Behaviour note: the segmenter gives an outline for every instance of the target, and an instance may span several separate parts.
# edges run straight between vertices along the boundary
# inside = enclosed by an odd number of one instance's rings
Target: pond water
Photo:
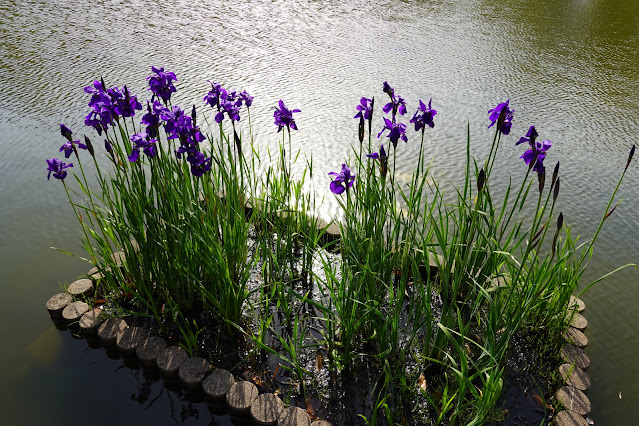
[[[368,1],[219,0],[157,2],[151,1],[4,0],[0,6],[0,260],[2,338],[0,408],[6,424],[63,424],[71,417],[99,424],[129,424],[131,419],[153,419],[162,424],[183,422],[180,415],[196,409],[204,412],[197,418],[187,415],[184,422],[224,424],[197,404],[191,406],[153,384],[146,404],[138,402],[145,379],[140,371],[126,368],[52,327],[43,303],[60,288],[58,282],[70,281],[88,269],[84,262],[49,249],[53,246],[80,253],[78,228],[59,181],[46,182],[45,159],[58,155],[60,122],[82,133],[88,98],[81,88],[102,75],[108,85],[126,85],[144,100],[146,79],[152,65],[165,67],[179,76],[175,102],[185,108],[200,102],[208,87],[207,78],[255,95],[252,110],[256,139],[262,148],[276,146],[278,139],[271,115],[278,99],[303,111],[296,118],[299,129],[293,136],[293,147],[315,156],[315,188],[328,188],[327,171],[337,170],[349,155],[357,134],[354,108],[362,95],[383,100],[382,83],[387,80],[408,103],[411,115],[419,100],[432,98],[437,114],[435,128],[427,131],[427,153],[434,158],[434,174],[454,182],[460,179],[466,130],[469,125],[474,154],[484,159],[493,134],[487,128],[487,110],[508,98],[516,112],[512,135],[504,139],[495,174],[519,182],[526,172],[516,142],[533,123],[542,137],[553,142],[546,164],[561,162],[562,184],[559,207],[575,232],[587,239],[593,232],[639,131],[639,8],[635,0],[534,0],[511,2],[496,0]],[[592,418],[599,424],[633,424],[639,416],[639,365],[634,361],[638,349],[639,291],[637,270],[629,267],[586,293],[591,379]],[[622,264],[639,261],[639,172],[635,161],[619,193],[627,197],[606,223],[584,283]],[[398,150],[399,173],[409,173],[419,148],[416,133]],[[321,210],[328,216],[339,210],[328,190]]]

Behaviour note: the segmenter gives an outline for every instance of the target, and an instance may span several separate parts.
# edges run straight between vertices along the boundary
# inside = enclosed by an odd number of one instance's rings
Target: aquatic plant
[[[212,336],[254,342],[254,357],[271,356],[293,377],[287,392],[331,398],[331,389],[323,388],[315,376],[325,362],[333,378],[355,375],[363,363],[373,371],[367,396],[373,401],[366,416],[369,423],[405,424],[428,420],[434,423],[478,424],[493,416],[503,385],[504,366],[514,337],[530,329],[554,329],[564,324],[570,295],[577,289],[602,226],[618,205],[611,206],[635,152],[634,145],[593,238],[578,245],[562,213],[556,214],[561,178],[557,162],[547,188],[544,162],[551,146],[550,141],[537,142],[538,132],[533,125],[515,145],[526,144],[521,183],[499,192],[493,189],[493,167],[502,137],[508,137],[515,117],[508,100],[489,110],[489,128],[496,127],[490,151],[482,163],[470,156],[470,125],[465,140],[464,182],[449,195],[430,174],[425,158],[425,128],[434,128],[437,111],[421,100],[410,122],[423,137],[413,175],[404,183],[387,176],[390,166],[394,172],[399,139],[408,141],[407,127],[396,118],[407,113],[406,103],[386,81],[381,88],[391,99],[381,109],[387,116],[377,138],[385,135],[393,147],[392,159],[382,145],[372,153],[374,98],[361,97],[357,106],[358,142],[339,172],[330,172],[330,188],[341,208],[339,240],[326,240],[327,225],[317,219],[316,194],[305,189],[313,185],[313,159],[292,151],[291,129],[298,130],[291,110],[280,99],[273,114],[276,131],[287,130],[264,161],[253,141],[249,111],[254,97],[213,83],[202,101],[213,110],[183,109],[172,103],[177,77],[163,68],[152,67],[146,112],[136,120],[141,104],[126,86],[107,88],[101,78],[83,89],[90,97],[85,124],[104,137],[105,152],[96,154],[88,137],[81,143],[63,123],[60,127],[66,159],[75,152],[82,173],[74,178],[79,190],[69,190],[64,180],[71,165],[56,159],[47,159],[47,171],[62,182],[81,227],[88,260],[103,273],[95,292],[110,301],[106,309],[151,317],[159,330],[178,329],[182,344],[192,355],[208,349],[202,346]],[[98,182],[88,182],[77,147],[90,152]],[[293,173],[292,164],[303,158],[306,162],[300,173]],[[365,120],[368,124],[368,154],[364,154]],[[306,361],[315,358],[318,371],[311,371]],[[251,150],[241,149],[248,135]],[[606,277],[585,285],[584,290]],[[246,110],[248,121],[240,119]]]

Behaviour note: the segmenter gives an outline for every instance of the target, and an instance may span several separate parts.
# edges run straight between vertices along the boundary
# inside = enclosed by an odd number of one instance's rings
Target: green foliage
[[[479,424],[491,416],[503,386],[504,365],[512,337],[525,327],[554,328],[564,324],[569,298],[577,289],[619,185],[615,189],[597,230],[591,241],[580,243],[555,215],[558,181],[554,177],[548,191],[535,190],[530,168],[516,190],[509,184],[503,194],[491,193],[492,169],[502,136],[496,131],[488,157],[481,168],[470,155],[470,128],[466,136],[465,184],[453,189],[453,203],[442,185],[434,180],[424,158],[423,135],[418,162],[408,184],[396,181],[393,160],[391,174],[378,170],[375,161],[362,156],[362,146],[352,152],[359,180],[338,199],[344,215],[338,222],[341,234],[338,260],[321,246],[326,228],[317,218],[315,193],[305,190],[313,181],[312,158],[297,176],[291,167],[301,159],[291,154],[291,132],[283,134],[277,153],[264,161],[253,146],[243,154],[242,135],[221,125],[214,133],[209,126],[210,156],[215,160],[210,175],[193,177],[186,162],[174,158],[175,140],[160,140],[157,156],[132,163],[126,159],[131,146],[128,124],[123,119],[106,136],[114,146],[106,171],[95,158],[98,185],[90,185],[84,172],[76,180],[78,191],[65,188],[83,231],[83,244],[90,260],[103,275],[97,291],[135,313],[152,316],[160,327],[173,321],[183,335],[182,346],[191,354],[197,354],[203,329],[190,315],[204,311],[216,319],[223,334],[239,333],[253,340],[259,350],[278,355],[298,381],[304,398],[311,373],[302,366],[303,353],[311,348],[326,348],[331,370],[349,370],[364,357],[378,368],[379,378],[371,391],[375,400],[369,424],[377,424],[381,415],[390,424],[406,424],[417,404],[428,405],[434,423]],[[320,328],[322,339],[309,345],[311,327]],[[430,386],[420,387],[417,377],[428,370]],[[259,284],[251,289],[249,282],[254,272],[259,271]],[[268,344],[268,336],[275,336],[279,351]],[[300,315],[304,305],[311,308],[314,315]],[[313,288],[319,289],[320,298],[311,297]],[[125,261],[112,253],[122,249]],[[532,200],[534,208],[524,208]]]

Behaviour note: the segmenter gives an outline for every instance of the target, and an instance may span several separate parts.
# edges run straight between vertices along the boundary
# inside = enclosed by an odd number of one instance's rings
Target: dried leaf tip
[[[614,212],[617,207],[618,205],[619,207],[620,202],[618,202],[605,216],[603,220],[605,220]]]

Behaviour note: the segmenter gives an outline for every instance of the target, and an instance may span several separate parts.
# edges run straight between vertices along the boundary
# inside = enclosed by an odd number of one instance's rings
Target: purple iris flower
[[[54,177],[55,178],[63,181],[67,175],[67,171],[63,169],[73,167],[73,163],[67,164],[63,162],[56,158],[46,159],[48,172],[47,180],[49,180],[52,172]]]
[[[209,104],[213,108],[220,109],[221,101],[227,98],[227,93],[225,89],[218,83],[213,82],[209,81],[212,87],[212,89],[208,93],[203,99],[204,102]]]
[[[155,100],[153,103],[153,108],[147,100],[147,114],[144,115],[141,120],[141,124],[146,125],[146,131],[150,137],[154,138],[158,136],[157,131],[160,121],[162,112],[165,109],[159,101]]]
[[[407,142],[406,129],[406,125],[402,123],[395,123],[388,119],[384,117],[385,125],[381,132],[378,135],[378,139],[383,134],[385,130],[389,130],[389,134],[387,136],[392,143],[395,149],[400,138],[405,142]]]
[[[370,120],[372,116],[372,100],[365,97],[360,98],[360,104],[356,106],[358,113],[353,118],[362,118],[366,120]]]
[[[490,118],[491,124],[487,127],[490,128],[497,123],[497,127],[500,132],[505,135],[508,135],[511,129],[514,110],[509,109],[509,99],[506,102],[498,104],[495,108],[488,111],[490,114],[489,120]]]
[[[293,117],[293,113],[301,112],[299,109],[289,110],[281,99],[279,102],[279,108],[275,107],[274,117],[275,119],[274,124],[278,126],[278,132],[281,131],[285,127],[290,130],[291,128],[297,131],[297,127]]]
[[[220,111],[215,115],[215,120],[218,124],[222,122],[225,114],[226,113],[230,120],[234,122],[240,120],[239,112],[241,104],[241,100],[238,102],[234,101],[234,97],[229,97],[226,99],[222,100],[220,107],[221,107]]]
[[[72,132],[66,125],[62,124],[60,124],[61,135],[67,139],[69,141],[73,140],[72,139]]]
[[[530,147],[520,158],[524,159],[525,163],[535,171],[539,174],[543,174],[545,170],[543,162],[546,156],[546,151],[551,148],[552,143],[548,140],[544,140],[543,142],[536,142],[530,145]],[[534,166],[532,163],[534,160]]]
[[[159,97],[165,104],[170,101],[171,94],[177,91],[172,82],[178,80],[173,72],[165,72],[163,67],[157,68],[153,66],[150,68],[155,75],[147,77],[149,84],[149,90],[151,90],[155,96]]]
[[[60,149],[59,152],[64,152],[65,154],[65,158],[69,158],[71,154],[75,152],[77,157],[77,149],[75,148],[75,144],[79,148],[86,150],[87,146],[83,144],[78,140],[74,141],[70,140],[66,142],[65,142]]]
[[[254,97],[249,94],[246,90],[243,90],[239,95],[239,96],[247,107],[247,108],[251,106],[253,101]]]
[[[148,157],[154,157],[157,153],[155,145],[158,139],[150,139],[147,133],[141,132],[131,136],[131,141],[136,145],[134,145],[131,153],[128,157],[129,161],[134,162],[139,158],[139,152],[142,148],[144,152]]]
[[[84,87],[84,91],[89,94],[91,94],[91,99],[88,106],[94,109],[96,104],[103,103],[110,103],[110,98],[106,92],[103,84],[99,81],[95,80],[92,85]]]
[[[130,95],[127,86],[124,86],[124,94],[116,87],[110,89],[107,91],[111,96],[111,92],[112,94],[117,95],[115,99],[113,99],[115,107],[114,106],[114,111],[118,116],[127,117],[133,117],[136,110],[141,110],[142,106],[135,95]]]
[[[212,158],[210,157],[207,158],[201,151],[196,151],[188,155],[187,160],[191,165],[191,173],[197,177],[201,177],[205,173],[211,171],[211,166]]]
[[[121,112],[118,105],[119,100],[126,96],[120,93],[117,87],[109,89],[105,91],[103,83],[96,80],[93,84],[85,87],[84,92],[91,94],[91,99],[88,105],[93,109],[85,118],[85,125],[92,127],[101,135],[102,131],[106,131]]]
[[[383,107],[384,114],[392,111],[393,120],[397,112],[401,115],[405,115],[407,110],[406,109],[405,100],[399,96],[395,97],[394,90],[393,88],[389,86],[387,82],[384,82],[383,91],[388,94],[392,101],[388,103]]]
[[[429,101],[428,107],[419,99],[419,106],[413,117],[409,122],[415,124],[415,132],[421,129],[424,130],[426,125],[432,128],[434,127],[433,117],[437,114],[436,110],[432,109],[431,105],[432,101],[432,97]]]
[[[336,194],[341,194],[345,191],[352,187],[355,179],[355,175],[351,173],[351,169],[346,166],[346,164],[342,164],[342,169],[340,173],[330,172],[329,175],[332,179],[330,186],[331,191]]]
[[[534,146],[536,139],[538,136],[538,134],[536,130],[534,125],[529,127],[529,129],[525,136],[526,137],[521,137],[519,141],[515,144],[518,145],[522,143],[529,143],[529,145]]]

